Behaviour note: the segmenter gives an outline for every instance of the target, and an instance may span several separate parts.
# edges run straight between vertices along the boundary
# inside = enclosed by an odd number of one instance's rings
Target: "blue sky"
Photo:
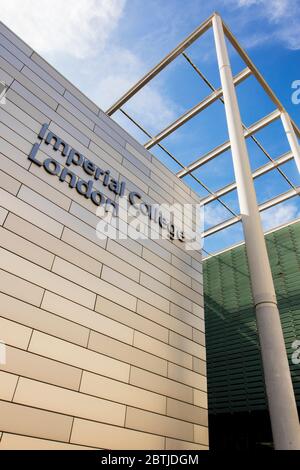
[[[255,63],[295,121],[300,125],[300,104],[292,104],[292,83],[300,78],[300,9],[299,0],[99,0],[54,0],[50,2],[43,0],[11,0],[1,6],[1,19],[100,106],[104,110],[214,11],[218,11]],[[153,134],[157,133],[181,114],[208,95],[210,91],[183,58],[179,58],[128,104],[123,107]],[[164,144],[185,166],[228,138],[223,103],[217,102],[165,140]],[[253,77],[236,87],[243,121],[248,126],[275,108]],[[214,49],[212,32],[208,32],[188,49],[187,53],[216,88],[220,85]],[[229,151],[195,173],[202,180],[214,191],[234,180],[230,152]],[[266,212],[262,216],[265,229],[269,229],[300,216],[299,196]],[[256,135],[274,159],[289,149],[280,122],[276,122]],[[263,202],[277,194],[288,190],[289,186],[275,170],[255,181],[259,203]],[[212,252],[242,240],[242,228],[237,225],[205,241],[205,248]],[[207,227],[232,216],[217,201],[207,208],[205,223]],[[253,170],[267,162],[266,158],[252,141],[248,139],[247,144]],[[143,143],[148,140],[117,113],[114,118]],[[300,178],[293,161],[282,167],[294,184],[299,186]],[[234,74],[238,73],[245,66],[237,55],[230,47],[230,55]],[[180,169],[156,147],[151,150],[174,171]],[[236,191],[222,198],[233,210],[238,211]],[[190,176],[185,179],[200,195],[206,195]]]

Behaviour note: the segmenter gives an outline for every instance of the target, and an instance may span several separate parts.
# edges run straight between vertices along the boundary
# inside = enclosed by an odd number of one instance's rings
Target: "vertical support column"
[[[217,13],[213,18],[213,27],[218,63],[225,106],[226,115],[238,195],[250,272],[251,283],[256,312],[257,326],[259,335],[269,409],[275,449],[300,449],[300,426],[282,330],[272,276],[258,208],[248,155],[231,69],[221,18]]]
[[[297,137],[290,119],[288,114],[286,112],[282,112],[281,114],[281,118],[282,122],[287,138],[297,166],[299,172],[300,174],[300,149]]]

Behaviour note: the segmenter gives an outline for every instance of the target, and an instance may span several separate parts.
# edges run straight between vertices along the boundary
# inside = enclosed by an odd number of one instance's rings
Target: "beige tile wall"
[[[50,129],[98,165],[106,169],[110,168],[114,177],[126,181],[128,190],[138,190],[149,203],[199,202],[197,196],[129,135],[21,40],[0,23],[0,80],[5,80],[8,87],[5,105],[0,105],[0,340],[6,344],[6,363],[0,365],[0,449],[208,449],[205,347],[201,253],[186,251],[181,243],[164,240],[99,240],[94,232],[97,220],[93,204],[27,159],[42,124],[49,123]],[[42,143],[40,155],[56,158],[63,166],[64,158]],[[83,169],[73,167],[72,171],[84,178]],[[94,188],[104,189],[98,181]]]

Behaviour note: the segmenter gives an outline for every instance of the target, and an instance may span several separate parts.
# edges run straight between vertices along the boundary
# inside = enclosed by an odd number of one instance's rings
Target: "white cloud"
[[[208,227],[219,224],[220,223],[232,217],[232,214],[222,205],[218,202],[217,203],[213,203],[205,205],[204,214],[204,218],[205,226]]]
[[[148,130],[153,133],[157,133],[163,129],[179,116],[180,112],[175,113],[177,108],[179,112],[179,106],[176,106],[175,103],[162,94],[159,89],[153,85],[143,89],[128,106],[128,110],[133,112],[138,120],[142,122],[147,122]]]
[[[64,53],[79,58],[83,58],[97,52],[104,47],[108,38],[116,26],[121,16],[126,0],[9,0],[1,3],[1,20],[32,47],[42,54]]]
[[[261,218],[264,230],[266,231],[284,224],[296,219],[300,216],[300,211],[298,205],[294,202],[287,202],[289,203],[282,204],[274,207],[261,213]]]
[[[106,72],[100,76],[96,83],[94,95],[104,110],[108,107],[127,91],[147,72],[148,66],[138,56],[127,49],[117,46],[101,53],[101,68]],[[160,85],[156,84],[150,83],[133,97],[124,107],[137,121],[146,126],[149,132],[157,132],[174,120],[179,110],[173,101],[168,98],[162,83]]]
[[[1,20],[33,48],[55,65],[72,81],[93,99],[104,110],[116,100],[147,72],[149,68],[142,56],[134,53],[123,45],[116,32],[117,27],[123,15],[127,0],[9,0],[1,5]],[[128,105],[128,110],[150,130],[161,129],[176,117],[176,106],[171,100],[167,98],[163,88],[152,84],[137,95]]]
[[[237,0],[238,5],[242,7],[258,6],[263,14],[274,20],[280,19],[282,16],[287,14],[289,10],[289,5],[293,4],[293,0]]]
[[[300,15],[299,0],[230,0],[232,5],[233,4],[240,8],[254,9],[250,17],[254,19],[256,17],[264,18],[268,22],[274,25],[274,30],[270,33],[258,36],[254,35],[254,40],[249,40],[255,45],[262,41],[266,41],[267,38],[273,40],[278,40],[284,43],[289,49],[296,50],[300,49]]]
[[[288,223],[300,218],[300,204],[297,198],[293,201],[287,201],[268,210],[261,212],[261,218],[264,231],[267,231]],[[242,240],[243,239],[242,224],[240,223],[218,232],[212,236],[206,238],[204,247],[209,252],[214,252],[228,247]],[[220,205],[209,204],[205,206],[204,216],[205,228],[207,229],[224,221],[231,217],[224,207]]]

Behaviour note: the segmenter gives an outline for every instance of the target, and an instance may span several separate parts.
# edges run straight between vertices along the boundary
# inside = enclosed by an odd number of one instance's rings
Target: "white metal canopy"
[[[207,237],[241,221],[243,228],[259,337],[275,449],[300,450],[300,426],[282,330],[275,291],[260,216],[260,212],[300,194],[300,186],[296,187],[280,167],[293,158],[300,173],[299,129],[239,43],[222,20],[219,14],[214,13],[114,104],[106,113],[110,116],[119,110],[149,137],[149,141],[144,145],[147,150],[157,145],[182,168],[177,174],[178,178],[189,175],[199,184],[208,191],[209,195],[201,201],[204,206],[217,200],[232,213],[233,217],[205,231],[203,235]],[[212,93],[169,125],[155,136],[151,135],[125,111],[121,107],[168,65],[181,54],[210,89]],[[224,104],[229,140],[218,146],[185,166],[160,143],[166,138],[217,100]],[[235,88],[252,74],[275,105],[275,111],[247,127],[242,122]],[[216,90],[184,51],[196,40],[211,27],[213,30],[221,87]],[[235,181],[216,191],[211,191],[193,172],[228,150],[231,150]],[[280,118],[291,150],[274,161],[255,135],[260,130]],[[290,187],[289,191],[278,195],[262,204],[258,205],[254,185],[254,179],[275,169],[283,177]],[[252,173],[245,139],[251,139],[270,161]],[[226,42],[226,36],[247,67],[233,78]],[[240,210],[240,214],[236,214],[219,198],[237,189]]]
[[[196,176],[193,172],[231,148],[230,140],[218,146],[207,153],[190,162],[187,166],[182,164],[161,142],[185,124],[218,100],[224,103],[222,87],[216,89],[194,63],[185,51],[188,47],[202,36],[212,25],[215,13],[204,22],[140,80],[114,104],[107,110],[107,114],[111,116],[118,111],[124,115],[150,138],[144,145],[148,151],[156,145],[161,149],[182,168],[176,175],[180,178],[190,175],[195,181],[208,191],[209,195],[201,200],[201,204],[204,206],[218,200],[234,217],[216,225],[203,233],[203,237],[208,237],[240,221],[240,217],[220,198],[237,188],[235,181],[217,190],[213,191]],[[291,190],[277,195],[259,206],[259,210],[263,211],[300,194],[300,187],[296,187],[280,167],[294,158],[300,173],[300,154],[298,140],[300,136],[299,128],[286,112],[283,106],[255,66],[247,54],[242,48],[227,26],[222,22],[224,33],[247,66],[233,78],[234,85],[237,86],[253,74],[277,108],[273,112],[248,127],[243,125],[245,138],[251,138],[268,159],[269,162],[254,171],[252,175],[254,179],[259,177],[275,169],[287,182]],[[196,72],[202,81],[210,88],[211,92],[208,96],[169,125],[155,136],[151,136],[149,132],[143,127],[126,111],[121,108],[155,77],[180,55],[185,59]],[[254,134],[280,118],[290,144],[291,151],[274,160]]]

